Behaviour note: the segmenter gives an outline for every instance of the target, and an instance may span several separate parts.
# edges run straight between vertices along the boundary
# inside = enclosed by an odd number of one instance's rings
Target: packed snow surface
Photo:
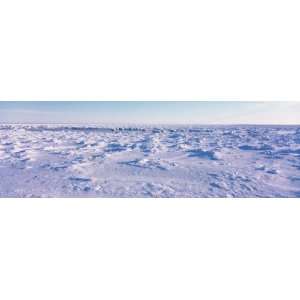
[[[0,125],[0,197],[7,197],[300,197],[300,126],[163,126],[152,127],[140,126],[117,127],[62,125],[7,125]]]

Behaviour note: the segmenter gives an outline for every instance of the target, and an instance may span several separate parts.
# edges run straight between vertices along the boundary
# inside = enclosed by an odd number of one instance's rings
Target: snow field
[[[20,125],[0,125],[0,197],[7,197],[300,197],[300,126],[159,126],[115,127],[67,125]]]

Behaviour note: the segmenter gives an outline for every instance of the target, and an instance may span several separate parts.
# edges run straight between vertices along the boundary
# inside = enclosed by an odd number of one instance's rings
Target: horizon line
[[[281,125],[288,126],[300,126],[300,123],[158,123],[126,122],[104,122],[100,123],[96,122],[60,122],[1,122],[0,120],[0,125],[100,125],[114,125],[118,126],[125,125],[131,126],[129,125],[140,125],[155,126],[159,125],[186,126],[233,126],[231,125],[238,126],[277,126]]]

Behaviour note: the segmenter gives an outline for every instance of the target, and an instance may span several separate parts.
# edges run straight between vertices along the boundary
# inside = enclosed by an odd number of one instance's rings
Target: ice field
[[[300,126],[177,126],[139,126],[133,127],[65,125],[7,125],[0,125],[0,197],[300,197]]]

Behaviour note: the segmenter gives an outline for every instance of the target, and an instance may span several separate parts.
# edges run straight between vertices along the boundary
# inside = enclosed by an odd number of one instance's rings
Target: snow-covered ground
[[[63,125],[0,125],[0,197],[7,197],[300,197],[300,126],[160,126],[114,127]]]

